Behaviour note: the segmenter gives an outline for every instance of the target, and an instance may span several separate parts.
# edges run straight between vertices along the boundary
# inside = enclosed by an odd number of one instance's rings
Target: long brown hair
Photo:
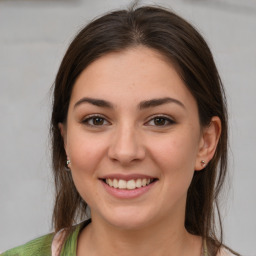
[[[202,127],[209,124],[213,116],[218,116],[221,121],[222,131],[215,155],[203,171],[195,172],[187,196],[185,220],[185,226],[188,232],[206,238],[213,256],[222,245],[222,226],[219,212],[218,199],[227,171],[227,146],[228,134],[227,115],[225,93],[211,53],[205,41],[195,28],[183,19],[167,9],[160,7],[145,6],[137,8],[133,7],[127,10],[120,10],[109,13],[93,21],[81,30],[70,45],[61,63],[55,82],[51,124],[52,144],[52,159],[56,190],[55,205],[53,215],[53,221],[56,232],[63,228],[70,229],[72,225],[85,217],[86,202],[81,198],[74,185],[70,172],[65,171],[66,154],[64,149],[63,140],[58,127],[59,122],[65,123],[71,94],[74,83],[83,70],[91,63],[105,54],[115,51],[119,51],[140,45],[153,49],[159,52],[175,65],[185,84],[196,100],[198,107],[200,122]],[[217,208],[217,221],[214,213]]]

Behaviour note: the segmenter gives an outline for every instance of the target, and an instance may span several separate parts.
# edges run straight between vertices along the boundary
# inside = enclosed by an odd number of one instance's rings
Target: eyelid
[[[161,126],[163,127],[169,126],[175,124],[176,124],[176,120],[175,122],[174,119],[167,115],[163,114],[158,114],[151,116],[146,122],[145,124],[147,124],[151,121],[152,121],[156,118],[162,118],[169,122],[169,123]],[[150,125],[152,126],[156,126],[158,125]],[[160,126],[158,126],[158,127],[162,127]]]
[[[107,124],[103,125],[105,124],[101,125],[92,125],[88,123],[88,121],[93,119],[94,118],[101,118],[108,123],[107,125],[111,124],[105,116],[100,114],[91,114],[86,116],[82,119],[81,123],[82,123],[89,126],[93,127],[97,127],[97,126],[99,127],[104,126]]]

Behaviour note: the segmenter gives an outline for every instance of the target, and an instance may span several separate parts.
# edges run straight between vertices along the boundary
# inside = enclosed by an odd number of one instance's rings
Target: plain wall
[[[62,57],[69,43],[78,30],[95,16],[109,10],[127,6],[130,1],[121,0],[96,0],[90,1],[82,0],[48,1],[30,0],[0,1],[0,140],[0,251],[16,246],[41,235],[47,233],[51,230],[51,215],[53,200],[53,180],[51,174],[49,136],[48,132],[50,115],[51,95],[50,89]],[[231,187],[227,200],[222,202],[222,207],[224,215],[224,237],[227,244],[245,256],[256,255],[256,189],[255,185],[256,173],[254,162],[256,158],[256,18],[256,1],[231,1],[167,0],[165,1],[142,1],[142,3],[156,3],[169,7],[196,26],[206,39],[213,53],[227,92],[230,118],[230,181]]]

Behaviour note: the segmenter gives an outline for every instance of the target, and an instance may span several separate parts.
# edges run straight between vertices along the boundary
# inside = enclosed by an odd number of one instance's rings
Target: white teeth
[[[107,185],[108,184],[111,186],[113,186],[113,183],[111,179],[107,179],[106,183],[107,181]]]
[[[114,188],[118,188],[118,183],[117,179],[114,179],[113,182],[113,186]]]
[[[139,188],[142,186],[141,181],[141,179],[137,179],[136,182],[136,187]]]
[[[118,184],[118,188],[122,189],[126,189],[127,185],[127,182],[124,180],[119,180]]]
[[[147,178],[141,179],[135,179],[137,180],[132,179],[127,181],[120,179],[121,180],[116,179],[112,179],[108,178],[107,180],[106,178],[106,182],[109,186],[120,189],[127,189],[131,190],[136,188],[140,188],[149,185],[152,180],[150,179],[145,179]]]
[[[147,184],[147,179],[144,178],[142,181],[142,186],[146,186]]]
[[[135,180],[131,180],[127,181],[127,182],[126,186],[127,184],[127,189],[135,189],[136,185],[135,184]]]

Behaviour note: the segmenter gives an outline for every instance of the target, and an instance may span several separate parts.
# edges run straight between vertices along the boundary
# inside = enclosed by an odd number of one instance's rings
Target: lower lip
[[[107,191],[109,193],[113,196],[122,199],[130,199],[138,197],[144,194],[150,190],[154,185],[157,182],[155,181],[146,186],[139,188],[128,190],[130,189],[119,189],[112,187],[111,187],[103,181],[101,180],[102,183],[104,187]]]

